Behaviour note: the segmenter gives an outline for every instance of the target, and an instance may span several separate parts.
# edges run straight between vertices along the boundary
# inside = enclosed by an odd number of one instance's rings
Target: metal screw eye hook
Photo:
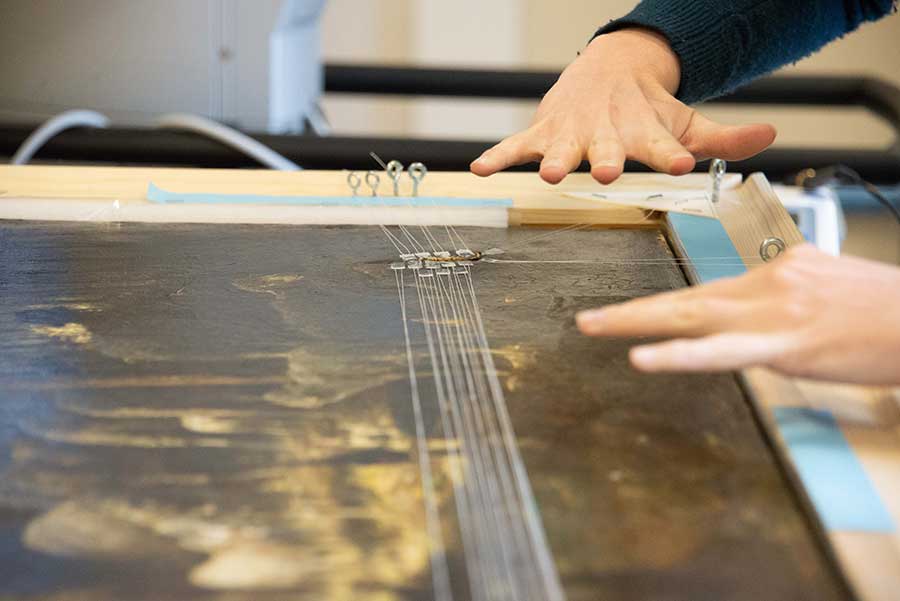
[[[361,178],[354,172],[350,172],[347,176],[347,182],[352,191],[352,196],[357,196],[358,190],[362,183]]]
[[[760,256],[764,262],[768,262],[776,258],[786,251],[787,246],[781,238],[774,237],[764,239],[760,246]]]
[[[377,172],[373,171],[368,171],[365,180],[372,192],[371,196],[376,198],[378,188],[380,184],[380,177]]]
[[[394,196],[399,196],[399,182],[404,170],[404,166],[398,160],[391,160],[386,166],[386,172],[393,182]]]
[[[410,164],[408,171],[410,177],[413,181],[413,196],[418,196],[418,189],[421,182],[426,176],[428,171],[424,164],[418,162]]]
[[[727,162],[721,159],[712,159],[710,169],[712,174],[717,177],[720,178],[725,175],[727,168]]]
[[[711,199],[713,203],[718,203],[720,194],[721,184],[727,169],[727,162],[721,159],[713,159],[710,164],[709,174],[712,181],[712,190]]]

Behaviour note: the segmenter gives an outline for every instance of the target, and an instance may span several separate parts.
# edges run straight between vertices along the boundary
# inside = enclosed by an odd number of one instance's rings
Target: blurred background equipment
[[[112,0],[6,0],[0,25],[0,157],[11,158],[39,125],[69,109],[91,109],[106,115],[113,125],[103,130],[67,129],[36,151],[35,161],[224,167],[261,165],[253,155],[189,133],[152,130],[161,114],[195,114],[239,129],[293,163],[306,168],[368,168],[370,150],[408,162],[419,160],[436,169],[462,169],[486,146],[527,125],[541,95],[591,35],[596,26],[629,10],[635,0],[571,0],[564,11],[539,0],[498,0],[494,2],[422,0],[256,0],[161,0],[152,4]],[[770,78],[702,108],[710,116],[727,122],[768,120],[780,129],[775,148],[731,168],[740,172],[764,171],[773,181],[787,180],[802,169],[843,163],[878,185],[895,204],[900,196],[900,152],[896,134],[900,125],[900,20],[890,17],[836,43],[781,73],[792,78]],[[858,186],[840,186],[837,191],[848,216],[847,251],[897,262],[898,237],[886,211]]]

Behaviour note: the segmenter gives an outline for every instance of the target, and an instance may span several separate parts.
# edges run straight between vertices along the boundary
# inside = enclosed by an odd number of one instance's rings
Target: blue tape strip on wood
[[[773,410],[778,429],[785,441],[789,454],[816,510],[828,530],[851,530],[886,533],[895,532],[895,524],[834,418],[829,412],[802,407],[778,407]],[[699,216],[669,213],[668,220],[684,247],[686,255],[694,264],[700,283],[708,283],[724,277],[738,276],[748,271],[724,228],[718,220]],[[712,258],[718,259],[707,264],[701,260]]]
[[[300,206],[393,207],[489,208],[507,208],[513,205],[512,199],[492,199],[439,197],[349,196],[293,196],[175,193],[164,190],[150,182],[146,198],[152,202],[163,204],[255,204]]]
[[[747,271],[744,263],[720,221],[712,218],[685,214],[669,213],[668,218],[669,222],[676,232],[688,258],[692,261],[701,283],[707,283],[725,277],[739,276]],[[713,259],[717,261],[705,262],[701,259]]]
[[[827,411],[796,407],[776,407],[773,412],[780,431],[806,489],[826,527],[831,530],[846,530],[876,532],[894,532],[895,524],[866,473],[840,429],[833,415]]]

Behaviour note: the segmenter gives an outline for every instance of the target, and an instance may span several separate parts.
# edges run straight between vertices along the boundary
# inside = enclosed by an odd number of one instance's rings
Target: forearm
[[[894,0],[737,0],[730,2],[715,0],[644,0],[632,12],[600,29],[597,35],[631,27],[641,27],[657,31],[667,38],[681,62],[681,79],[678,95],[679,100],[690,103],[723,94],[754,78],[809,55],[831,41],[855,29],[864,21],[875,20],[893,12]]]

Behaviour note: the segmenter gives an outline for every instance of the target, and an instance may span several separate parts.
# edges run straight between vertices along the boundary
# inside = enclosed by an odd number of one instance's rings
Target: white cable
[[[161,128],[190,131],[210,138],[220,142],[253,158],[269,168],[284,171],[301,171],[301,167],[264,145],[237,130],[203,117],[187,114],[168,114],[156,119],[156,125]]]
[[[71,110],[59,114],[46,121],[27,138],[16,151],[11,160],[11,165],[24,165],[28,163],[40,148],[50,140],[63,131],[71,128],[80,127],[105,128],[109,126],[110,120],[104,115],[94,111],[86,110]]]
[[[307,116],[307,120],[312,131],[319,137],[323,137],[331,135],[332,131],[332,127],[320,103],[316,103],[311,108]]]

